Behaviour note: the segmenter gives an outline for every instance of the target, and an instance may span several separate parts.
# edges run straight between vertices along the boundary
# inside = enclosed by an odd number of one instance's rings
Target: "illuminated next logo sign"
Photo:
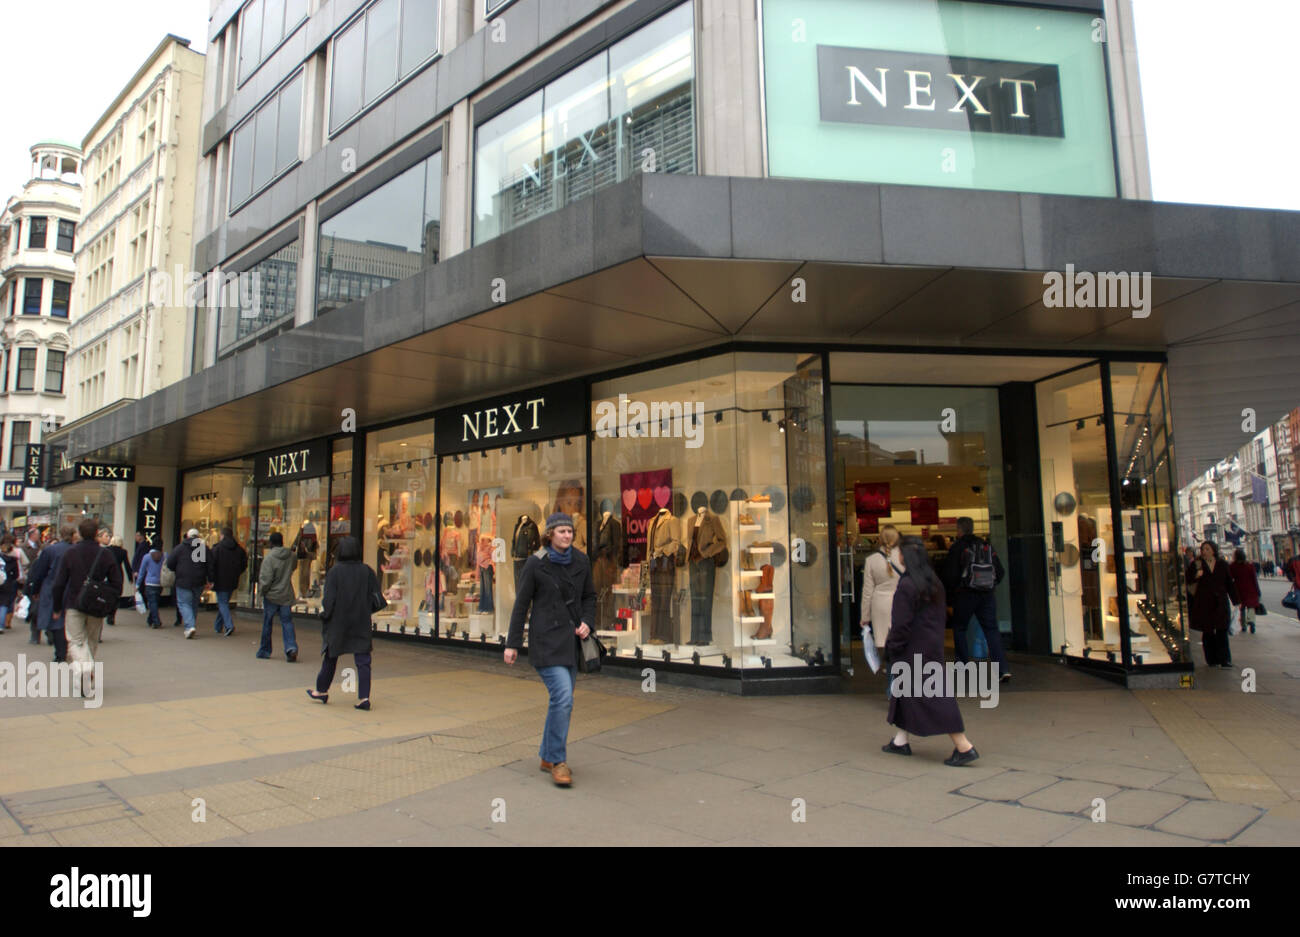
[[[818,45],[817,49],[820,115],[821,121],[888,125],[928,129],[1062,138],[1064,134],[1059,68],[1055,65]]]

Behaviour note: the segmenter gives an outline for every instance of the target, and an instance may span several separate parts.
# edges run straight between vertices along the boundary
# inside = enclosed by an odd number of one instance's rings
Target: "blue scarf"
[[[568,565],[572,562],[573,556],[573,552],[571,548],[562,552],[557,550],[552,546],[547,546],[548,559],[553,563],[560,565]]]

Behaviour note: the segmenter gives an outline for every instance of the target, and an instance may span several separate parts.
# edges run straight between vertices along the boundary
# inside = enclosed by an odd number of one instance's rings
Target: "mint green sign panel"
[[[1117,195],[1105,65],[1104,29],[1093,14],[942,0],[763,0],[763,39],[768,161],[770,176],[1113,197]]]

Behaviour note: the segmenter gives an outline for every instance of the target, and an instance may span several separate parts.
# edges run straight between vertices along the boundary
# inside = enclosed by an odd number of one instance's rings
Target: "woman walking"
[[[1186,578],[1189,597],[1190,629],[1202,632],[1202,640],[1207,666],[1231,669],[1231,655],[1227,628],[1232,614],[1230,603],[1237,604],[1236,587],[1227,565],[1221,558],[1216,544],[1210,540],[1201,544],[1199,557],[1188,566]]]
[[[567,741],[577,668],[578,639],[589,636],[595,616],[596,594],[588,556],[573,547],[574,521],[568,514],[554,513],[548,518],[540,549],[528,558],[520,574],[504,655],[505,664],[513,665],[522,646],[525,619],[529,621],[530,659],[549,691],[549,705],[539,753],[541,770],[550,773],[556,786],[570,786],[573,777],[567,763]]]
[[[924,736],[947,733],[956,747],[944,764],[956,767],[967,765],[978,759],[979,754],[964,733],[964,724],[955,698],[951,695],[928,697],[922,694],[923,673],[912,673],[910,681],[903,681],[901,667],[912,668],[919,662],[923,670],[935,663],[943,670],[946,610],[945,589],[934,571],[923,541],[916,536],[902,538],[900,550],[903,568],[893,600],[890,629],[886,647],[893,670],[899,670],[899,678],[892,687],[888,721],[898,729],[893,739],[882,748],[884,752],[908,756],[912,755],[909,734]],[[952,694],[953,688],[946,685],[945,694]]]
[[[19,565],[16,557],[15,543],[12,534],[6,533],[0,540],[0,560],[4,565],[4,582],[0,586],[0,633],[11,630],[8,619],[16,602],[19,586]]]
[[[1229,572],[1235,586],[1239,602],[1240,634],[1255,633],[1256,619],[1256,607],[1260,604],[1261,594],[1257,574],[1254,564],[1247,562],[1245,551],[1239,548],[1234,551],[1234,560],[1229,566]]]
[[[378,597],[378,602],[384,602],[375,572],[361,561],[362,551],[358,539],[347,535],[339,541],[337,561],[325,575],[322,605],[323,636],[322,665],[317,677],[315,690],[307,689],[307,694],[314,700],[327,704],[329,687],[335,675],[339,656],[353,654],[357,669],[359,700],[353,708],[370,711],[372,628],[372,597]]]
[[[900,535],[893,525],[885,525],[880,528],[878,548],[865,559],[863,570],[861,600],[861,624],[863,629],[870,628],[877,648],[884,649],[891,624],[892,605],[902,569],[899,547]]]

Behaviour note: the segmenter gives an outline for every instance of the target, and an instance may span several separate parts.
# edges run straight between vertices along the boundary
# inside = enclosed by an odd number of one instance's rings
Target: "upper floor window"
[[[317,316],[406,278],[439,260],[442,153],[434,154],[321,223],[317,254],[318,277]]]
[[[44,217],[33,217],[30,219],[28,247],[32,249],[44,250],[47,245],[47,219]]]
[[[69,318],[71,283],[66,281],[54,280],[52,284],[52,294],[50,315],[56,317]]]
[[[33,391],[35,386],[37,348],[26,347],[19,350],[15,391]]]
[[[241,29],[238,81],[242,84],[294,29],[307,15],[307,0],[253,0],[244,8]]]
[[[297,161],[303,86],[302,74],[300,71],[291,81],[269,99],[235,131],[232,140],[230,203],[232,210],[243,203]]]
[[[47,352],[47,364],[44,390],[49,393],[63,393],[63,388],[66,352],[52,349]]]
[[[75,222],[69,220],[59,219],[58,224],[57,242],[56,244],[57,250],[65,252],[73,252],[75,241],[75,234],[76,226]]]
[[[514,1],[512,0],[484,0],[485,17],[490,17]]]
[[[10,456],[9,469],[19,469],[23,468],[26,458],[27,447],[30,441],[30,433],[31,425],[30,421],[14,421],[12,425],[10,449]]]
[[[437,53],[438,44],[439,0],[376,0],[334,39],[331,81],[330,128],[331,134]]]
[[[687,3],[658,18],[479,126],[476,135],[474,244],[481,243],[641,171],[692,173],[696,171],[692,5]]]
[[[25,283],[23,310],[23,315],[41,315],[43,289],[43,278],[26,278]]]
[[[299,243],[294,241],[239,274],[224,274],[221,278],[220,294],[208,298],[207,302],[218,306],[218,350],[221,354],[231,345],[271,325],[294,316],[296,302]],[[216,289],[215,277],[211,288]]]

